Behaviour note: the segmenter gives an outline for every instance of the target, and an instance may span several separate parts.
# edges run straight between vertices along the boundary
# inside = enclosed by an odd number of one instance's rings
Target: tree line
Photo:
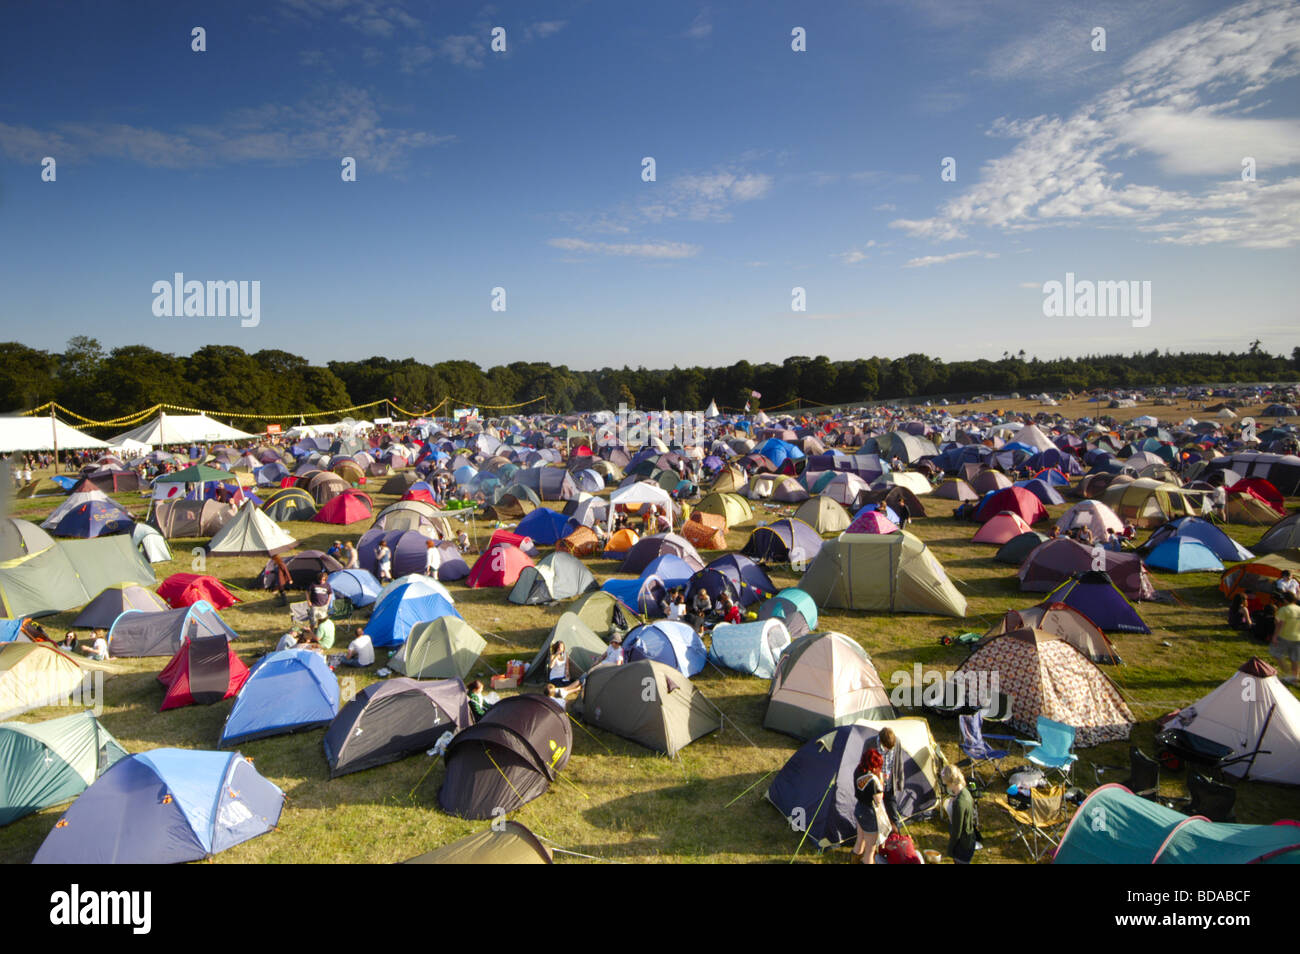
[[[246,415],[244,425],[261,427],[264,415],[332,410],[387,399],[408,412],[425,412],[449,396],[464,404],[511,405],[543,396],[547,399],[526,409],[566,413],[619,407],[701,409],[714,399],[720,407],[741,408],[757,390],[755,405],[772,409],[800,398],[805,406],[850,404],[942,395],[1023,392],[1055,392],[1297,379],[1300,375],[1300,346],[1289,357],[1270,355],[1255,340],[1244,352],[1194,353],[1151,352],[1047,359],[1005,352],[1000,360],[942,361],[920,353],[833,361],[825,355],[789,357],[779,364],[739,361],[727,367],[611,368],[584,371],[538,362],[515,362],[484,369],[469,360],[429,363],[376,356],[315,366],[301,356],[279,350],[248,351],[229,345],[208,345],[185,357],[134,344],[107,350],[95,338],[76,336],[61,353],[35,349],[16,342],[0,343],[0,413],[26,410],[52,400],[91,419],[108,420],[161,403]]]

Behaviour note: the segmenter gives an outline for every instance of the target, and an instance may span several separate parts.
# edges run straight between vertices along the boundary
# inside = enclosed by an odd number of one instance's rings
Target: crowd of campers
[[[255,436],[203,415],[166,415],[104,441],[61,424],[61,459],[40,450],[9,459],[19,501],[49,500],[41,523],[10,517],[0,523],[0,825],[52,807],[35,862],[174,862],[205,858],[256,837],[277,838],[286,795],[242,752],[287,733],[321,753],[330,779],[413,757],[442,761],[438,809],[466,820],[498,819],[549,793],[575,754],[605,759],[613,736],[669,758],[712,733],[752,741],[705,691],[714,672],[766,684],[761,727],[789,750],[743,810],[779,813],[791,836],[777,851],[833,851],[859,863],[981,862],[994,812],[1027,859],[1074,863],[1300,862],[1300,826],[1280,818],[1235,819],[1234,796],[1242,784],[1300,785],[1300,513],[1288,512],[1300,490],[1293,389],[1256,394],[1280,420],[1261,427],[1225,401],[1179,421],[1129,411],[1135,396],[1094,394],[1095,412],[1067,419],[1046,394],[1037,412],[886,406],[783,415],[705,410],[694,444],[619,444],[612,413],[335,422]],[[1160,719],[1151,752],[1134,744],[1115,784],[1078,765],[1085,749],[1128,741],[1137,724],[1115,636],[1151,634],[1142,609],[1170,573],[1218,573],[1225,627],[1242,634],[1241,664],[1215,689]],[[36,720],[93,672],[130,658],[156,670],[159,719],[184,706],[223,706],[220,736],[190,740],[197,748],[129,751],[112,736],[113,717],[84,712]],[[831,623],[835,618],[920,613],[966,660],[934,685],[886,684],[866,649]],[[916,530],[936,519],[960,530],[970,559],[1003,568],[1022,594],[988,630],[952,637],[950,621],[967,617],[967,597]],[[512,819],[410,859],[422,863],[551,863],[555,846]],[[533,656],[497,673],[486,658],[519,607],[552,607],[553,624]],[[285,631],[261,656],[229,623],[231,606],[264,602]],[[499,632],[480,632],[461,614],[467,590],[494,590]],[[204,565],[157,578],[176,541],[203,541]],[[263,570],[249,587],[223,579],[223,559],[255,557]],[[330,525],[328,549],[303,548],[292,529],[308,521]],[[1127,836],[1119,841],[1079,818],[1102,807]],[[948,837],[921,851],[916,824],[936,820]],[[1249,550],[1234,536],[1241,526],[1269,527]],[[346,699],[339,678],[351,672],[370,680]],[[1186,795],[1169,792],[1178,772],[1186,772]]]

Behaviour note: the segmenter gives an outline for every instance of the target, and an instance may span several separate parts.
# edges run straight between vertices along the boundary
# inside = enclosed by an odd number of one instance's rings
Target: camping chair
[[[350,598],[335,596],[332,601],[330,606],[328,615],[330,619],[338,621],[349,619],[353,613],[354,607]]]
[[[1076,732],[1075,728],[1039,715],[1036,726],[1040,741],[1026,740],[1017,740],[1018,744],[1024,747],[1026,760],[1046,770],[1058,772],[1064,780],[1072,783],[1072,771],[1078,756],[1071,751],[1075,740]]]
[[[987,734],[982,732],[983,714],[977,709],[974,713],[960,715],[958,719],[961,738],[959,744],[961,750],[968,758],[968,762],[971,766],[972,781],[979,783],[979,787],[983,787],[977,771],[980,764],[986,763],[991,764],[1000,777],[1006,778],[1000,761],[1009,755],[1009,750],[992,748],[988,743],[989,739],[1012,742],[1016,741],[1015,736]]]
[[[1013,833],[1024,845],[1032,860],[1037,863],[1053,853],[1071,816],[1070,807],[1065,798],[1066,786],[1060,784],[1030,789],[1029,806],[1023,807],[1011,802],[1005,793],[994,795],[994,802],[1007,811],[1012,822]]]
[[[1130,750],[1129,776],[1121,784],[1134,793],[1149,800],[1158,801],[1159,775],[1160,763],[1146,755],[1134,745]],[[1093,767],[1097,783],[1102,784],[1102,774],[1107,771],[1122,771],[1122,767],[1095,763]]]

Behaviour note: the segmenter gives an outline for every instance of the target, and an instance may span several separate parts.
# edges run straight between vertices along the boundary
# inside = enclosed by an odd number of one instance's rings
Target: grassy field
[[[554,844],[581,854],[618,862],[843,862],[847,848],[819,855],[805,846],[763,795],[769,780],[799,746],[797,740],[761,729],[767,682],[709,668],[692,680],[727,717],[723,728],[669,759],[605,732],[574,726],[573,758],[559,783],[513,816]],[[423,755],[330,781],[321,745],[323,730],[247,742],[240,750],[289,795],[279,830],[216,856],[216,862],[394,862],[410,857],[484,827],[440,812],[435,797],[444,773],[441,761]],[[1216,574],[1154,574],[1156,588],[1173,593],[1173,601],[1138,605],[1154,634],[1112,636],[1127,665],[1108,668],[1140,719],[1131,740],[1151,754],[1155,718],[1218,687],[1246,658],[1266,651],[1227,628]],[[827,611],[818,629],[846,632],[868,651],[887,686],[896,670],[958,668],[967,651],[940,643],[942,636],[989,628],[1008,608],[1029,606],[1042,597],[1018,591],[1014,568],[991,560],[996,548],[971,544],[975,525],[951,519],[954,503],[925,497],[929,515],[908,527],[927,543],[970,602],[967,619]],[[158,713],[162,691],[155,678],[165,658],[109,661],[102,722],[131,752],[162,746],[213,748],[232,702]],[[506,602],[504,590],[474,590],[450,585],[465,620],[488,637],[485,667],[501,671],[508,659],[530,660],[564,607],[516,607]],[[211,558],[206,571],[225,581],[244,602],[221,614],[240,635],[235,650],[248,662],[271,648],[288,626],[288,613],[275,597],[255,588],[261,558]],[[1251,782],[1236,785],[1239,821],[1263,823],[1300,816],[1300,791]],[[28,862],[63,811],[53,807],[0,829],[0,862]],[[979,808],[986,849],[976,863],[1027,861],[996,807],[984,800]],[[313,523],[283,524],[304,548],[326,549],[333,539],[360,538],[369,521],[342,528]],[[1125,765],[1127,742],[1081,750],[1077,781],[1092,788],[1095,764]],[[946,826],[928,820],[909,826],[919,848],[946,849]],[[931,719],[931,729],[949,759],[959,759],[955,721]],[[204,540],[174,540],[175,562],[156,566],[158,577],[190,569],[190,549]],[[59,502],[56,497],[18,501],[14,515],[39,520]],[[1160,789],[1169,796],[1186,795],[1183,774],[1165,774]],[[1125,418],[1149,411],[1179,421],[1198,408],[1121,411]],[[1249,548],[1264,528],[1232,527],[1230,533]],[[599,580],[617,574],[617,562],[588,561]],[[74,611],[41,621],[62,636]],[[355,689],[366,685],[385,660],[383,651],[375,667],[355,673]],[[123,493],[115,498],[138,514],[144,510],[144,498]],[[780,586],[797,584],[797,574],[779,568],[771,574]],[[738,550],[752,527],[732,529],[727,545]],[[361,617],[339,626],[339,642],[345,646]],[[760,522],[793,511],[755,506]],[[34,722],[64,713],[51,707],[21,717]],[[1021,409],[1088,413],[1021,402]],[[481,522],[474,529],[481,544],[493,528]],[[1048,508],[1054,519],[1067,507]]]

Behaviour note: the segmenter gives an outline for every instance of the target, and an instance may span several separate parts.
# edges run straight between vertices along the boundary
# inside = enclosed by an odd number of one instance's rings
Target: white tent
[[[0,453],[11,453],[27,451],[53,451],[56,436],[59,450],[72,449],[107,448],[108,444],[57,420],[53,421],[47,416],[30,416],[26,417],[0,417]]]
[[[223,526],[211,539],[208,545],[208,554],[213,555],[274,555],[292,549],[298,542],[248,499],[240,509],[236,516]]]
[[[618,489],[609,497],[608,518],[607,527],[612,529],[616,513],[616,506],[620,504],[634,505],[651,504],[658,505],[666,515],[670,533],[673,528],[673,511],[672,500],[668,492],[653,482],[641,481]]]
[[[142,456],[153,450],[152,445],[128,437],[124,437],[109,441],[110,448],[115,452],[120,454],[127,459]]]
[[[710,403],[704,413],[705,419],[711,419],[719,416],[719,410],[714,400],[711,400]]]
[[[1273,667],[1256,658],[1246,663],[1229,679],[1198,702],[1179,711],[1168,727],[1181,728],[1196,735],[1227,746],[1233,751],[1230,757],[1240,759],[1222,768],[1224,772],[1238,778],[1295,785],[1300,783],[1300,701],[1280,681]]]
[[[1030,423],[1021,428],[1012,436],[1011,441],[1020,443],[1033,447],[1040,452],[1056,447],[1037,425]]]
[[[152,445],[166,445],[219,442],[250,439],[256,436],[238,430],[202,414],[190,415],[172,415],[161,413],[154,420],[111,438],[115,442],[128,439]]]

